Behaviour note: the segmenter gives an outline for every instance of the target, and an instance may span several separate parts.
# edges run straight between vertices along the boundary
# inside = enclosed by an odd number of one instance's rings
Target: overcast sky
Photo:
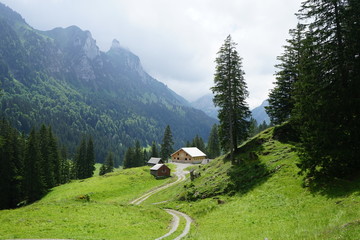
[[[144,69],[151,75],[191,102],[210,92],[209,88],[213,85],[213,79],[216,54],[227,36],[231,34],[233,39],[238,45],[238,51],[243,60],[243,68],[250,95],[248,102],[251,108],[258,106],[266,98],[274,80],[276,57],[282,53],[282,46],[288,37],[288,30],[296,26],[297,20],[295,14],[300,6],[301,0],[128,0],[0,0],[23,16],[29,25],[37,29],[48,30],[58,27],[67,27],[75,24],[84,30],[89,30],[102,51],[107,51],[110,47],[112,40],[117,39],[123,47],[127,48],[140,57]]]

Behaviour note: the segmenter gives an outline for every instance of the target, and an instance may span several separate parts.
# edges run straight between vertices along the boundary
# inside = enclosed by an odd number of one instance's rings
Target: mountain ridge
[[[96,159],[101,162],[105,157],[107,151],[112,151],[121,159],[126,147],[131,146],[137,138],[143,146],[150,145],[153,140],[160,144],[165,126],[170,124],[174,137],[175,147],[181,146],[198,134],[206,140],[212,126],[216,121],[201,111],[191,108],[188,102],[165,85],[152,77],[144,71],[139,57],[119,45],[117,40],[113,41],[112,47],[106,52],[101,52],[89,31],[84,31],[75,25],[65,28],[57,28],[47,31],[39,31],[26,24],[25,20],[19,24],[21,16],[4,5],[0,3],[0,12],[8,12],[0,17],[0,44],[0,67],[1,87],[4,93],[1,99],[1,115],[9,119],[16,128],[28,134],[32,126],[38,126],[42,123],[51,124],[55,133],[66,146],[72,154],[76,151],[75,147],[83,134],[93,135],[99,153]]]
[[[213,99],[213,94],[210,93],[205,95],[190,103],[192,107],[203,111],[209,116],[213,118],[218,119],[217,117],[218,113],[218,108],[214,106]],[[264,121],[268,124],[270,124],[270,119],[265,110],[265,106],[268,106],[268,101],[264,100],[261,105],[260,105],[256,107],[251,110],[252,117],[256,120],[258,124],[262,124]]]

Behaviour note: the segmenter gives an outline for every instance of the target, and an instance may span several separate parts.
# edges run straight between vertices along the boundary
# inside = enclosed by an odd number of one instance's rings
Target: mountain
[[[191,106],[195,108],[203,111],[209,116],[213,118],[217,119],[218,112],[218,108],[215,107],[213,101],[213,94],[210,93],[201,97],[195,101],[191,102]]]
[[[263,101],[261,105],[251,110],[252,114],[252,116],[257,122],[259,124],[263,123],[264,121],[268,124],[270,124],[270,119],[268,115],[265,110],[265,107],[269,105],[268,101],[266,100],[264,101]]]
[[[191,102],[191,106],[195,108],[203,111],[209,116],[213,118],[217,119],[218,110],[219,109],[214,106],[213,99],[213,94],[208,94],[201,97],[195,101]],[[257,122],[259,124],[260,124],[264,121],[268,124],[270,123],[270,119],[265,110],[265,106],[268,106],[268,102],[266,99],[261,105],[251,110],[252,116]]]
[[[60,138],[60,142],[66,146],[70,153],[74,153],[82,135],[92,135],[95,143],[98,161],[102,162],[108,151],[113,151],[119,160],[123,154],[125,148],[134,144],[134,139],[139,140],[144,147],[154,141],[160,143],[166,125],[170,125],[176,147],[182,146],[186,141],[192,139],[197,133],[206,140],[212,126],[216,121],[201,111],[191,108],[186,100],[171,90],[165,85],[147,74],[142,67],[139,57],[120,45],[119,41],[114,40],[110,49],[106,52],[101,52],[90,32],[74,26],[66,28],[58,28],[48,31],[40,31],[33,28],[17,13],[0,3],[0,76],[2,93],[0,101],[0,115],[10,120],[15,127],[23,132],[28,133],[33,126],[38,126],[43,123],[51,125],[56,135]]]

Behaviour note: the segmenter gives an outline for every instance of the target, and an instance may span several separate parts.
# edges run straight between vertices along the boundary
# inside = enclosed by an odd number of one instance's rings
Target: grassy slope
[[[57,187],[42,200],[30,206],[15,210],[0,211],[0,238],[62,238],[85,239],[154,239],[166,233],[171,216],[158,207],[174,208],[188,213],[195,221],[188,239],[336,239],[360,239],[360,178],[355,179],[351,182],[341,181],[332,182],[330,186],[302,187],[303,179],[297,173],[296,163],[298,158],[293,145],[279,141],[273,137],[273,129],[269,129],[244,144],[236,158],[242,160],[240,167],[235,167],[220,158],[204,166],[194,168],[202,175],[193,182],[188,180],[184,183],[173,186],[149,198],[140,206],[128,205],[128,202],[150,189],[171,180],[155,180],[149,174],[148,167],[120,171],[103,177],[96,177]],[[76,199],[82,195],[90,197],[90,201]],[[156,206],[151,203],[169,200],[171,201]],[[218,204],[218,200],[223,200],[224,204]],[[248,152],[256,153],[256,157]],[[180,226],[184,226],[183,218]]]
[[[161,185],[172,179],[156,180],[149,174],[149,167],[143,167],[141,168],[131,169],[120,171],[101,177],[95,177],[80,181],[75,181],[71,183],[54,188],[51,192],[40,201],[36,203],[26,207],[14,210],[6,210],[0,211],[0,239],[13,238],[61,238],[84,239],[153,239],[160,236],[168,231],[168,224],[171,219],[170,215],[154,206],[134,206],[128,205],[129,201],[139,196],[153,187]],[[90,196],[90,201],[78,199],[81,196],[86,196]],[[153,230],[156,225],[156,231]]]
[[[298,170],[296,164],[298,157],[293,146],[279,141],[273,138],[273,129],[269,129],[243,145],[243,152],[237,156],[243,161],[241,167],[232,167],[229,162],[224,162],[222,158],[218,159],[207,165],[197,169],[202,175],[193,182],[187,181],[185,186],[177,186],[164,192],[165,197],[176,196],[181,199],[199,199],[191,202],[175,201],[165,203],[164,206],[184,211],[195,219],[195,224],[188,239],[319,239],[360,239],[360,178],[351,182],[339,181],[333,182],[330,188],[324,185],[316,187],[302,187],[303,181],[302,177],[297,174]],[[162,194],[149,198],[148,202],[155,202],[163,200]],[[249,151],[257,153],[259,159],[249,158]],[[225,204],[218,204],[218,199],[223,200]],[[229,194],[224,195],[224,192],[232,192]]]

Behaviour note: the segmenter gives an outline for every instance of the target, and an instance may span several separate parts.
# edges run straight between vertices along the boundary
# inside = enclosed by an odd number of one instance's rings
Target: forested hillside
[[[51,125],[54,132],[59,138],[59,142],[65,145],[70,153],[74,153],[77,145],[83,135],[93,135],[97,156],[97,161],[103,161],[108,151],[113,151],[117,162],[121,159],[125,148],[134,144],[135,140],[139,140],[142,146],[151,145],[152,141],[161,142],[165,127],[169,124],[173,132],[175,147],[182,145],[197,134],[206,139],[209,134],[211,127],[216,121],[203,113],[190,107],[185,99],[179,96],[162,83],[154,79],[143,70],[139,58],[128,50],[120,46],[118,41],[114,40],[111,49],[106,52],[100,51],[89,31],[84,31],[74,25],[65,29],[57,28],[50,31],[39,31],[29,26],[21,16],[4,5],[0,3],[0,76],[2,93],[1,97],[0,114],[10,121],[12,125],[22,132],[29,133],[32,127],[44,124]]]

